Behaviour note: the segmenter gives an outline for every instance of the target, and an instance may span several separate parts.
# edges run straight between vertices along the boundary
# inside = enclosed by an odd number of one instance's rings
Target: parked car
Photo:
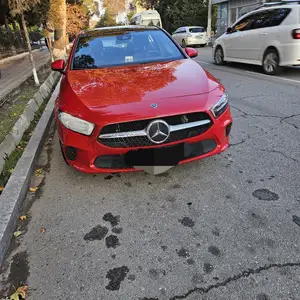
[[[173,34],[172,37],[180,44],[184,47],[191,46],[200,45],[200,47],[205,47],[208,42],[208,38],[207,33],[204,27],[196,26],[191,26],[187,27],[181,27],[176,30]]]
[[[55,113],[62,153],[66,162],[82,172],[96,173],[136,171],[145,166],[174,166],[217,154],[227,149],[229,145],[229,137],[232,121],[228,96],[224,88],[218,81],[191,58],[197,56],[197,50],[190,48],[183,49],[165,30],[152,26],[122,26],[94,29],[78,36],[66,65],[64,60],[58,60],[52,63],[52,69],[63,74],[59,95],[56,102]],[[102,43],[109,37],[115,37],[116,45]],[[120,43],[124,43],[124,47],[120,47]]]
[[[217,39],[213,46],[213,54],[216,65],[222,65],[225,61],[230,61],[258,65],[262,66],[264,73],[271,75],[277,74],[282,66],[296,65],[300,65],[300,1],[293,3],[282,2],[281,4],[267,4],[243,16],[227,29],[227,32]]]

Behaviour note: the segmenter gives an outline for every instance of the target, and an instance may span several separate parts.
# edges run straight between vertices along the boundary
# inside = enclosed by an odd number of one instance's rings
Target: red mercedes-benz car
[[[63,74],[61,82],[59,95],[56,102],[55,113],[62,152],[66,162],[81,171],[91,173],[138,171],[145,166],[173,166],[196,160],[223,152],[229,145],[229,138],[232,122],[227,93],[220,83],[191,58],[197,56],[198,52],[191,48],[183,48],[173,40],[167,32],[160,28],[149,26],[123,26],[96,29],[80,34],[75,41],[67,63],[62,60],[55,61],[52,65],[53,70],[59,71]]]

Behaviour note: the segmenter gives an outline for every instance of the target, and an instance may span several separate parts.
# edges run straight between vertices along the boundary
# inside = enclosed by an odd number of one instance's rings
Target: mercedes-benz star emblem
[[[151,103],[151,108],[157,108],[159,106],[155,103],[153,103],[152,105]]]
[[[165,142],[168,138],[170,134],[170,127],[167,122],[166,122],[162,120],[155,120],[150,123],[147,128],[147,136],[150,141],[156,144],[159,144]]]

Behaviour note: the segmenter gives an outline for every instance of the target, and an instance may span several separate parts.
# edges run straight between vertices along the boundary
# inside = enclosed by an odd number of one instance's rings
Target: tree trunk
[[[50,0],[50,6],[52,11],[54,28],[54,37],[53,54],[55,58],[60,58],[65,59],[66,55],[66,24],[67,20],[66,9],[66,0]]]
[[[25,20],[24,15],[22,12],[21,15],[22,24],[24,31],[26,40],[29,53],[30,60],[32,65],[32,70],[35,83],[37,86],[40,85],[39,80],[37,74],[35,63],[32,52],[29,36]]]
[[[14,43],[14,37],[8,23],[8,20],[6,14],[4,14],[4,18],[6,31],[9,39],[9,42],[11,46],[11,48],[13,55],[16,55],[16,49]]]
[[[16,37],[17,47],[19,48],[23,47],[22,46],[20,35],[20,32],[17,27],[16,24],[15,20],[13,18],[12,23],[12,24],[14,31],[14,33]]]
[[[50,57],[52,62],[54,61],[53,51],[53,47],[51,37],[49,32],[47,36],[48,37],[46,37],[48,45],[48,48],[50,53]]]

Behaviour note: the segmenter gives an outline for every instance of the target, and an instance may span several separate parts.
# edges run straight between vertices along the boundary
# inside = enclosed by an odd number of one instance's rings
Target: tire
[[[186,44],[185,40],[183,38],[182,43],[182,47],[185,48],[186,48],[187,45]]]
[[[280,73],[281,69],[279,65],[280,60],[279,57],[278,51],[275,49],[267,49],[264,55],[262,65],[263,70],[265,74],[270,75],[276,75]]]
[[[201,49],[202,48],[206,46],[206,44],[200,44]]]
[[[224,54],[223,50],[221,46],[218,46],[215,51],[214,56],[214,60],[216,65],[224,65],[225,63],[224,58]]]

